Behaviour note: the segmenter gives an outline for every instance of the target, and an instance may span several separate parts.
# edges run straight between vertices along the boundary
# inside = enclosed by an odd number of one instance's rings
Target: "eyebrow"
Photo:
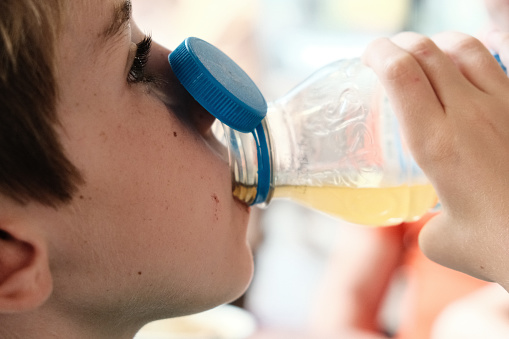
[[[130,0],[125,0],[125,1],[116,5],[115,6],[110,24],[104,29],[100,36],[101,36],[106,40],[112,39],[122,32],[127,25],[129,24],[131,16],[132,10],[132,5]]]

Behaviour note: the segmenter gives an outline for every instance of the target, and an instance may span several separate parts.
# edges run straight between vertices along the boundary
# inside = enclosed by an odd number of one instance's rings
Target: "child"
[[[232,198],[228,165],[210,137],[211,116],[194,102],[173,76],[167,61],[168,51],[149,40],[131,20],[129,0],[85,0],[69,1],[3,0],[0,6],[0,127],[0,160],[0,338],[131,338],[140,327],[151,320],[194,313],[234,299],[244,291],[252,276],[252,255],[245,238],[249,209]],[[366,54],[366,60],[380,75],[406,128],[408,139],[420,163],[435,183],[446,212],[425,228],[421,240],[429,255],[448,265],[502,283],[504,234],[504,184],[502,169],[507,168],[503,121],[490,124],[493,113],[504,110],[507,79],[483,48],[470,38],[460,37],[468,43],[448,50],[454,56],[465,47],[473,46],[467,60],[458,60],[462,74],[427,39],[416,37],[430,48],[430,53],[407,54],[414,49],[405,34],[392,41],[378,40]],[[417,116],[411,99],[424,100],[426,116]],[[461,66],[471,64],[487,66],[483,73],[473,74]],[[456,121],[436,123],[444,106]],[[428,55],[438,58],[437,66],[414,62]],[[467,119],[455,117],[459,105]],[[436,82],[452,83],[458,87],[439,86]],[[385,59],[397,60],[386,69]],[[440,240],[452,239],[442,249]],[[454,90],[466,86],[460,97]],[[428,77],[436,87],[425,86]],[[380,59],[373,57],[374,50],[380,51]],[[474,194],[466,183],[474,183]],[[464,221],[459,231],[455,223]],[[474,227],[477,219],[484,226]],[[395,99],[398,90],[404,95]]]
[[[3,0],[0,6],[0,174],[0,338],[132,338],[139,328],[151,320],[198,312],[232,300],[243,293],[252,276],[252,259],[245,235],[250,210],[232,198],[229,164],[211,142],[209,128],[214,119],[192,100],[173,75],[167,60],[169,52],[142,34],[131,19],[131,4],[127,0],[48,1],[26,0]]]
[[[509,135],[506,130],[509,125],[509,80],[486,47],[476,39],[459,33],[451,32],[436,35],[432,39],[413,33],[402,33],[391,39],[379,39],[370,44],[362,58],[377,73],[386,90],[392,105],[402,125],[403,133],[417,161],[433,183],[443,207],[443,212],[426,224],[419,235],[420,247],[429,258],[443,265],[484,280],[497,282],[507,289],[509,285],[506,256],[509,243],[507,218],[509,198],[509,187],[506,170],[509,165]],[[509,36],[498,33],[490,36],[491,48],[500,54],[502,61],[507,61],[509,56],[502,42]]]

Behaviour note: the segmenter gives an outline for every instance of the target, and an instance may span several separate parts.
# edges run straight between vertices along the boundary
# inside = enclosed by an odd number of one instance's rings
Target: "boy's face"
[[[143,311],[147,319],[198,311],[231,300],[242,293],[251,279],[252,271],[251,253],[246,241],[246,232],[249,210],[232,197],[230,176],[228,164],[211,145],[208,138],[209,127],[213,120],[182,88],[172,73],[167,58],[169,51],[153,43],[147,67],[149,74],[161,77],[166,82],[163,89],[160,82],[130,83],[127,79],[137,51],[136,45],[144,36],[132,21],[130,25],[113,25],[122,21],[122,14],[114,20],[114,9],[123,7],[122,0],[91,0],[72,2],[62,38],[58,43],[58,82],[60,86],[58,113],[61,122],[60,137],[69,158],[81,171],[86,181],[70,205],[45,213],[53,245],[50,250],[56,293],[76,303],[76,308],[99,308],[117,315],[128,307],[137,314]]]

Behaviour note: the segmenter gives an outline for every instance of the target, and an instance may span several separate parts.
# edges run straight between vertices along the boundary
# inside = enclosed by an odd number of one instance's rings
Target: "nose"
[[[230,58],[216,47],[198,38],[190,37],[183,41],[169,57],[170,64],[175,74],[189,92],[195,97],[197,101],[224,124],[240,132],[251,133],[259,126],[267,112],[267,104],[259,89],[249,76]]]
[[[168,56],[171,51],[154,42],[151,49],[151,56],[148,71],[152,74],[156,74],[157,80],[157,87],[164,102],[180,120],[190,125],[202,135],[207,135],[216,118],[212,115],[196,101],[182,85],[173,72],[168,61]]]

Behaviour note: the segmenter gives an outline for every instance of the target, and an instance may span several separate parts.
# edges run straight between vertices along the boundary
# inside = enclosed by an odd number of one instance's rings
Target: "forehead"
[[[117,39],[124,37],[128,34],[128,29],[130,15],[131,5],[130,1],[124,0],[80,0],[78,1],[67,1],[63,16],[63,25],[58,44],[59,53],[61,58],[61,62],[68,63],[74,60],[76,62],[82,62],[86,59],[95,58],[99,57],[101,52],[120,46]],[[59,68],[63,68],[66,66],[60,63]]]
[[[64,32],[73,32],[76,34],[82,33],[89,34],[94,33],[94,38],[98,38],[107,37],[114,34],[119,29],[121,25],[125,23],[129,17],[131,9],[131,0],[80,0],[76,1],[66,1]]]
[[[125,8],[125,1],[119,0],[68,0],[62,16],[63,26],[56,44],[56,58],[55,63],[56,75],[62,99],[70,100],[75,97],[79,86],[90,88],[93,81],[100,81],[104,82],[112,77],[105,78],[104,72],[113,72],[119,69],[124,70],[126,66],[130,39],[130,31],[127,26],[122,26],[125,18],[121,16],[115,16],[115,12],[124,15],[126,12],[119,9]],[[113,34],[118,27],[118,34]]]

